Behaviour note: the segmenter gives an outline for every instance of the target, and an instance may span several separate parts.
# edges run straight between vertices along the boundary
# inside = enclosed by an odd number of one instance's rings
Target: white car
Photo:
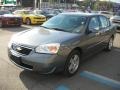
[[[115,25],[118,27],[116,28],[120,28],[120,11],[118,11],[114,16],[110,18],[111,22]]]
[[[107,17],[107,18],[111,18],[113,15],[113,13],[108,11],[99,11],[98,13],[103,15]]]

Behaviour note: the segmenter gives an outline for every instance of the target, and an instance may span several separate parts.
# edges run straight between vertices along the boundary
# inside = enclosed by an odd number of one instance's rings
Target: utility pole
[[[109,0],[109,11],[111,8],[111,1]]]
[[[40,4],[39,9],[43,8],[42,7],[41,4],[42,6],[42,0],[39,1]]]
[[[37,0],[35,0],[34,5],[35,10],[37,7],[36,3],[37,5]]]

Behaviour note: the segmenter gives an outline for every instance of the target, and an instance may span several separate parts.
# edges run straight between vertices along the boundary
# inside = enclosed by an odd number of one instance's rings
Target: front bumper
[[[32,52],[28,55],[23,55],[19,53],[18,53],[15,51],[11,49],[8,49],[8,55],[11,61],[16,65],[21,68],[33,71],[38,71],[43,74],[47,74],[52,73],[56,71],[58,72],[63,70],[64,68],[65,63],[66,59],[66,57],[57,55],[45,54],[41,54],[33,52]]]
[[[41,24],[45,22],[47,20],[45,19],[42,20],[38,19],[34,19],[30,22],[33,24]]]

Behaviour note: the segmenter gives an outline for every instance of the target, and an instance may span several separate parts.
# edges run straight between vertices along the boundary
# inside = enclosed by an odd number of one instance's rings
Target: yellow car
[[[33,14],[31,10],[17,10],[13,12],[15,15],[18,15],[22,17],[23,19],[23,23],[28,24],[26,25],[35,24],[41,24],[45,22],[46,21],[46,17],[43,15],[37,15]]]

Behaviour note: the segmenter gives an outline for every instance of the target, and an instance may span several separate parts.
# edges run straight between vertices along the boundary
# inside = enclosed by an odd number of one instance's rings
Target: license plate
[[[12,55],[10,55],[10,57],[12,60],[13,61],[18,64],[21,64],[21,57]]]

